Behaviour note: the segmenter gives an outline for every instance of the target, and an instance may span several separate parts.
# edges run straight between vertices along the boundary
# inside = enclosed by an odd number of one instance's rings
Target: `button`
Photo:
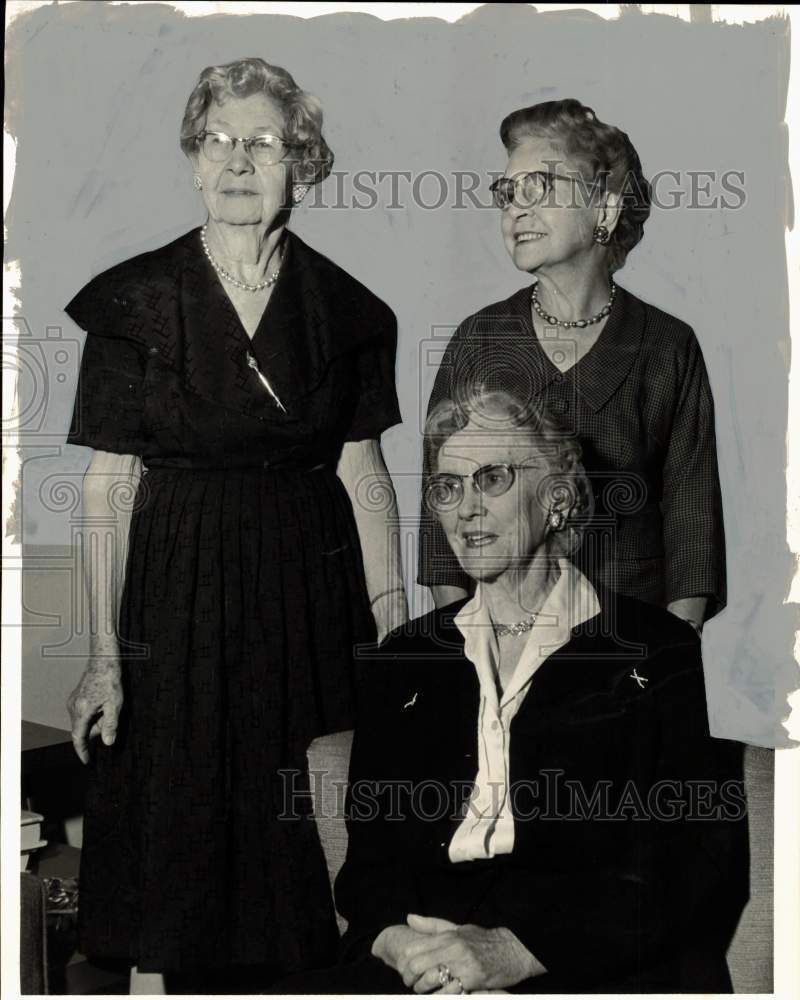
[[[560,372],[558,372],[555,377],[555,381],[559,383],[563,382],[564,378],[563,374]]]
[[[500,727],[499,721],[495,720],[494,722],[493,720],[491,727],[493,731],[497,731]]]

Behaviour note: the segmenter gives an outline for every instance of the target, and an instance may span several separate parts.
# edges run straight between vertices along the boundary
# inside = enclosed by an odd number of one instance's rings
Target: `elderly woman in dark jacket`
[[[444,398],[460,399],[475,378],[543,402],[570,425],[582,443],[585,464],[596,494],[597,518],[579,561],[593,581],[666,608],[698,628],[726,602],[725,545],[716,453],[713,401],[700,347],[691,327],[617,285],[612,277],[641,238],[650,207],[650,188],[628,135],[598,119],[590,108],[571,99],[543,103],[511,113],[499,129],[509,157],[504,175],[493,185],[505,246],[516,268],[537,279],[505,300],[488,306],[463,321],[447,347],[430,397],[429,412]],[[473,586],[450,550],[441,528],[423,504],[418,583],[430,586],[438,607],[465,595]]]
[[[116,525],[117,545],[89,568],[93,623],[90,665],[70,701],[75,747],[90,769],[81,875],[80,948],[90,956],[128,960],[134,968],[132,991],[159,992],[166,974],[179,975],[190,992],[235,991],[231,968],[260,968],[259,977],[312,968],[330,961],[338,937],[321,852],[312,824],[280,820],[279,769],[304,766],[306,749],[315,735],[352,726],[355,695],[352,648],[386,634],[407,616],[399,555],[386,525],[397,509],[379,443],[382,432],[401,420],[393,381],[397,322],[389,308],[343,269],[308,246],[287,228],[292,207],[330,171],[333,156],[322,135],[321,105],[284,70],[256,58],[205,68],[187,103],[180,136],[208,221],[169,244],[121,263],[91,280],[66,309],[87,333],[70,442],[95,449],[83,484],[86,524]],[[358,501],[356,490],[372,483],[392,502],[380,508]],[[120,484],[136,497],[132,511],[115,506]],[[89,736],[102,735],[90,756]]]
[[[348,854],[335,886],[337,907],[349,923],[338,968],[281,987],[296,992],[386,993],[533,992],[724,992],[732,989],[724,956],[748,894],[747,832],[741,774],[741,746],[709,737],[699,639],[694,630],[664,609],[593,586],[569,558],[591,511],[591,497],[574,435],[541,410],[497,392],[479,392],[467,402],[441,401],[428,419],[426,453],[431,472],[425,502],[440,524],[463,570],[477,584],[472,598],[426,615],[397,630],[364,661],[364,692],[353,744],[347,805]]]

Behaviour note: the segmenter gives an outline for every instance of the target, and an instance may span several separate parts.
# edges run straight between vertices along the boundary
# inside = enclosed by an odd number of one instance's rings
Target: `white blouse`
[[[498,854],[511,853],[514,846],[514,820],[509,801],[510,725],[529,690],[533,675],[546,659],[569,641],[573,629],[598,614],[600,607],[596,592],[584,575],[567,559],[559,559],[560,575],[538,614],[514,673],[502,694],[498,695],[496,680],[500,660],[498,644],[479,583],[472,598],[453,619],[465,639],[465,655],[476,667],[481,692],[478,719],[478,771],[472,794],[465,808],[465,816],[451,840],[448,853],[452,862],[491,858]]]

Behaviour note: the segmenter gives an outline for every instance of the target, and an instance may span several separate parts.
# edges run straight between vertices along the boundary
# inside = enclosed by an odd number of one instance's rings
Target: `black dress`
[[[252,343],[202,249],[197,229],[166,246],[118,265],[89,282],[66,309],[87,332],[70,442],[106,451],[141,456],[145,467],[133,514],[120,625],[125,700],[115,745],[94,745],[87,798],[81,878],[80,949],[91,956],[128,958],[144,972],[266,964],[279,973],[315,967],[329,960],[338,941],[325,868],[305,791],[305,751],[314,736],[353,725],[353,644],[375,639],[352,504],[334,470],[344,442],[374,438],[400,420],[394,382],[396,322],[390,309],[341,269],[289,233],[282,271]],[[247,362],[251,351],[284,407],[281,411]]]
[[[717,462],[713,400],[700,346],[691,327],[618,286],[614,306],[594,347],[575,365],[562,374],[542,349],[532,323],[529,286],[465,319],[446,346],[428,405],[428,413],[443,399],[464,399],[476,383],[513,392],[525,400],[542,400],[579,439],[595,498],[595,515],[577,562],[594,583],[663,606],[678,599],[706,595],[708,618],[726,605],[726,561],[722,504]],[[472,592],[472,584],[459,565],[438,523],[422,505],[419,541],[419,585],[455,585]]]

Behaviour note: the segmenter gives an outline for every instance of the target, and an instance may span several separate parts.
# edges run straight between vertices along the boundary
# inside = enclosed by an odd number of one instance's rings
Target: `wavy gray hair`
[[[228,98],[242,98],[257,94],[264,94],[278,104],[285,118],[284,139],[302,148],[300,158],[293,163],[292,180],[299,183],[315,184],[327,177],[331,170],[334,157],[322,134],[322,107],[317,98],[299,88],[291,75],[283,68],[269,64],[262,59],[254,57],[241,59],[227,64],[207,67],[202,72],[188,100],[181,125],[180,146],[188,157],[196,150],[197,136],[204,129],[209,107],[213,103],[223,104]]]
[[[424,466],[429,474],[435,472],[440,451],[449,438],[470,425],[488,438],[496,434],[516,431],[526,435],[548,464],[550,473],[543,479],[539,498],[546,510],[554,503],[567,501],[569,516],[563,530],[555,534],[552,545],[561,555],[570,556],[582,545],[583,535],[594,512],[593,492],[582,462],[582,450],[578,438],[570,428],[553,414],[538,400],[524,402],[509,392],[478,385],[470,390],[462,400],[444,399],[437,404],[427,417],[424,435]]]

